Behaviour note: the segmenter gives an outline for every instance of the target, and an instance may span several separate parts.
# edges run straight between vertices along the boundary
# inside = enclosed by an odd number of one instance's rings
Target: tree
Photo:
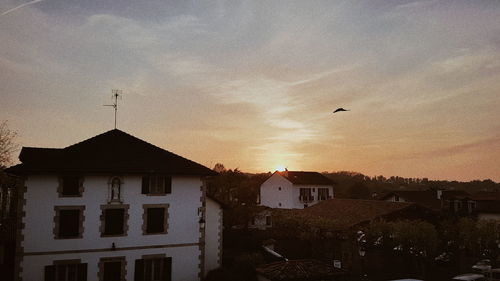
[[[12,130],[8,127],[7,121],[2,121],[0,124],[0,169],[4,169],[8,165],[12,163],[12,154],[16,151],[18,147],[15,141],[17,134],[18,133]]]

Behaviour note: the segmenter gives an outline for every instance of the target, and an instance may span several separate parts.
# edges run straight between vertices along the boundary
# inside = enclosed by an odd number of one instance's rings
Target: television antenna
[[[103,105],[104,106],[110,106],[114,108],[114,128],[116,129],[117,118],[117,114],[118,104],[117,102],[118,98],[122,99],[122,90],[114,89],[112,89],[112,99],[114,99],[114,103],[113,104]]]

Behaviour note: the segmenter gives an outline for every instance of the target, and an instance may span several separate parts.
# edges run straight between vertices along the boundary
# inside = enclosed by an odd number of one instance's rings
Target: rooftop
[[[63,173],[78,173],[82,172],[103,173],[115,172],[124,173],[160,173],[182,175],[214,175],[218,174],[206,167],[149,143],[117,129],[114,129],[65,148],[51,148],[23,147],[20,154],[19,158],[22,163],[9,168],[7,172],[15,174],[40,173],[58,172]]]
[[[278,173],[287,179],[294,184],[301,185],[309,184],[322,185],[334,185],[333,181],[328,178],[320,173],[316,172],[296,171],[285,171],[281,172],[276,172]]]

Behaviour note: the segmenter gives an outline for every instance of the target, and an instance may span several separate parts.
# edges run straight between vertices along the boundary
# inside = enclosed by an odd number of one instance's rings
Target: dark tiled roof
[[[66,173],[92,172],[101,173],[161,173],[183,175],[217,175],[215,172],[206,167],[170,152],[153,145],[117,129],[115,129],[62,149],[46,148],[23,147],[19,158],[23,164],[16,165],[7,169],[7,172],[15,174],[55,172]]]
[[[438,199],[436,191],[430,190],[423,191],[407,190],[402,191],[393,191],[386,194],[379,199],[384,200],[394,195],[396,195],[401,198],[408,202],[417,203],[430,208],[437,210],[441,208],[441,200]]]
[[[325,280],[325,278],[329,278],[346,273],[343,270],[335,268],[333,264],[329,264],[318,260],[310,259],[302,259],[300,260],[294,260],[275,262],[261,266],[256,269],[257,273],[262,275],[268,279],[273,281],[310,280]]]
[[[278,211],[295,217],[312,218],[321,218],[328,219],[336,229],[340,230],[349,228],[378,219],[419,219],[426,211],[421,207],[414,203],[391,202],[372,200],[342,199],[332,199],[320,202],[310,207],[303,209],[297,209]],[[404,217],[399,217],[398,214],[408,211]]]
[[[394,195],[396,195],[408,202],[417,203],[428,208],[435,210],[441,209],[441,199],[438,199],[438,195],[436,190],[426,190],[422,191],[418,190],[399,190],[390,192],[380,197],[381,200],[384,200]],[[455,200],[460,199],[470,198],[470,194],[464,191],[458,190],[443,190],[441,197],[444,200]]]
[[[472,195],[472,199],[478,201],[500,201],[500,192],[490,191],[481,191]]]
[[[330,179],[323,175],[317,172],[292,171],[287,171],[283,172],[278,172],[278,173],[286,178],[294,184],[300,185],[302,184],[307,185],[305,184],[327,185],[332,185],[333,183]]]

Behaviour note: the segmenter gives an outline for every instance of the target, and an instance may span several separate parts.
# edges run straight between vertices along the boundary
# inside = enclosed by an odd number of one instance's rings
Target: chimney
[[[437,195],[437,199],[439,199],[440,200],[442,196],[442,190],[438,189],[436,191]]]

